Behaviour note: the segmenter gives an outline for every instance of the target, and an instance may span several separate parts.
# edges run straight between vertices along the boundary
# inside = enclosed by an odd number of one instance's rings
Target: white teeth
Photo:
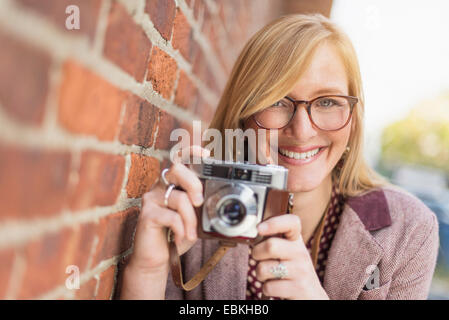
[[[294,152],[280,148],[279,150],[281,154],[290,158],[297,159],[306,159],[314,156],[315,155],[319,152],[320,148],[315,149],[307,152],[301,153]]]

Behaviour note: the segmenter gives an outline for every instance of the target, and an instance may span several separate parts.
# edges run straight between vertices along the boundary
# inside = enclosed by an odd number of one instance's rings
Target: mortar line
[[[99,12],[97,26],[94,39],[93,50],[94,54],[99,55],[97,56],[102,56],[103,49],[104,47],[104,43],[107,27],[110,9],[111,7],[111,0],[103,0],[101,4],[100,10]]]
[[[72,228],[79,225],[90,223],[98,223],[100,219],[118,212],[124,211],[130,208],[135,207],[141,208],[141,198],[129,198],[110,206],[98,207],[91,208],[74,212],[69,210],[62,210],[61,213],[52,217],[42,218],[41,217],[24,220],[7,220],[0,223],[0,250],[5,248],[18,247],[31,241],[39,238],[47,234],[59,231],[67,227]]]
[[[150,88],[141,83],[136,82],[133,77],[108,60],[94,53],[89,46],[89,42],[87,36],[80,36],[76,35],[68,36],[59,30],[49,22],[37,14],[20,10],[9,0],[3,0],[3,4],[0,8],[0,23],[4,31],[30,43],[48,52],[54,58],[62,60],[73,59],[78,61],[120,89],[129,91],[166,111],[177,118],[187,120],[195,120],[198,118],[193,114],[178,106],[169,103]],[[24,21],[17,25],[16,21]]]
[[[77,136],[56,128],[52,130],[44,130],[37,128],[29,127],[19,124],[8,116],[0,106],[0,141],[24,147],[33,148],[39,147],[43,149],[50,150],[75,152],[80,152],[84,150],[95,150],[109,154],[120,155],[126,155],[132,153],[136,153],[156,158],[161,161],[169,155],[169,151],[155,149],[154,147],[146,148],[136,145],[126,145],[116,141],[101,141],[93,136]]]
[[[217,78],[219,85],[222,86],[226,83],[227,79],[226,75],[227,71],[223,69],[221,64],[218,60],[215,53],[212,49],[210,45],[209,40],[204,37],[201,31],[201,27],[196,21],[194,17],[193,12],[187,5],[184,0],[179,0],[179,5],[187,20],[191,26],[193,30],[194,38],[198,43],[201,47],[204,52],[205,58],[209,66],[214,68],[215,71],[214,74]],[[218,65],[219,69],[216,69]]]
[[[93,278],[97,276],[97,287],[99,283],[99,275],[110,267],[114,265],[116,266],[121,258],[131,253],[133,249],[132,245],[131,248],[120,254],[108,259],[103,260],[96,265],[93,269],[87,270],[80,275],[80,286]],[[65,284],[59,286],[52,290],[46,293],[41,295],[36,298],[38,300],[50,300],[55,299],[59,297],[64,296],[68,293],[70,294],[72,291],[74,296],[74,290],[67,289]]]
[[[201,80],[192,72],[192,65],[180,54],[179,50],[175,50],[172,46],[170,41],[165,40],[154,26],[154,25],[150,19],[149,15],[144,12],[137,14],[133,16],[133,20],[142,28],[152,43],[161,49],[172,58],[175,60],[180,69],[182,69],[189,77],[194,84],[198,87],[199,91],[204,98],[207,102],[213,105],[218,99],[214,92]],[[215,74],[220,74],[220,72],[215,72]],[[172,35],[173,38],[173,32]]]

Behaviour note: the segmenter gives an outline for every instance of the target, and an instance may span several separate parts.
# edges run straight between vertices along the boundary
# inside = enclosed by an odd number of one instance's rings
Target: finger
[[[185,192],[177,190],[173,190],[168,199],[168,207],[172,209],[177,211],[180,215],[183,221],[185,230],[187,235],[187,238],[191,241],[196,240],[197,235],[196,231],[197,225],[197,218],[193,207],[188,196]]]
[[[265,296],[270,297],[276,297],[288,299],[293,297],[292,287],[293,288],[294,287],[292,283],[292,280],[269,280],[264,283],[262,287],[262,291]]]
[[[273,273],[273,269],[278,267],[280,262],[277,260],[264,260],[266,261],[261,261],[257,264],[256,271],[256,276],[259,281],[263,282],[267,280],[278,279]],[[281,280],[291,279],[293,274],[297,274],[296,265],[290,261],[286,260],[282,261],[282,263],[286,268],[287,274]]]
[[[179,186],[186,191],[192,203],[196,206],[200,206],[203,201],[203,186],[197,175],[193,171],[189,169],[184,165],[179,163],[174,163],[171,167],[167,172],[165,178],[171,183],[173,183]]]
[[[301,235],[301,225],[300,218],[293,214],[282,214],[284,215],[275,216],[268,219],[262,222],[258,226],[258,231],[260,235],[265,236],[279,234],[284,234],[285,238],[292,241],[295,241],[299,239]]]
[[[145,228],[155,228],[166,227],[171,229],[175,235],[175,240],[176,244],[181,244],[182,240],[184,239],[185,235],[184,225],[181,217],[178,213],[165,207],[154,206],[152,207],[148,207],[143,210],[151,211],[147,213],[143,213],[148,217],[146,217]]]
[[[188,164],[192,163],[193,159],[191,158],[196,157],[202,158],[211,156],[210,155],[210,150],[197,145],[194,145],[182,148],[176,153],[173,156],[172,162],[175,163],[179,163]]]
[[[301,244],[297,241],[294,242],[289,240],[277,237],[272,237],[261,242],[254,246],[252,250],[252,257],[258,261],[274,259],[289,260],[296,259],[302,256]]]

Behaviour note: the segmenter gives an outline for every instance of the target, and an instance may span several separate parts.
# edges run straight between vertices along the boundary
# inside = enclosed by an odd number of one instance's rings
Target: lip
[[[318,148],[324,148],[328,146],[323,145],[318,145],[306,147],[290,146],[285,146],[279,145],[279,148],[294,152],[301,153],[302,153],[317,149]]]
[[[306,159],[293,159],[285,156],[278,151],[278,155],[282,161],[283,161],[289,164],[296,165],[301,165],[308,164],[316,160],[327,148],[327,146],[317,147],[319,146],[315,146],[311,148],[308,147],[307,149],[303,148],[304,151],[296,151],[300,149],[297,147],[289,147],[291,148],[285,147],[280,147],[280,148],[296,152],[305,152],[316,149],[316,148],[320,148],[320,149],[317,154],[316,153],[313,157]]]

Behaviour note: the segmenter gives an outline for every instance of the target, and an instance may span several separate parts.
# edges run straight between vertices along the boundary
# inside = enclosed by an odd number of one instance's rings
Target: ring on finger
[[[165,176],[167,172],[169,169],[170,168],[166,168],[162,170],[161,175],[162,180],[166,186],[169,186],[170,184],[166,178]]]
[[[280,261],[278,265],[271,268],[270,269],[270,273],[277,279],[281,279],[285,278],[288,274],[288,270],[286,266],[281,262]]]
[[[170,184],[166,190],[166,191],[164,195],[164,206],[167,207],[168,207],[168,200],[170,196],[171,193],[176,186],[175,184]]]

